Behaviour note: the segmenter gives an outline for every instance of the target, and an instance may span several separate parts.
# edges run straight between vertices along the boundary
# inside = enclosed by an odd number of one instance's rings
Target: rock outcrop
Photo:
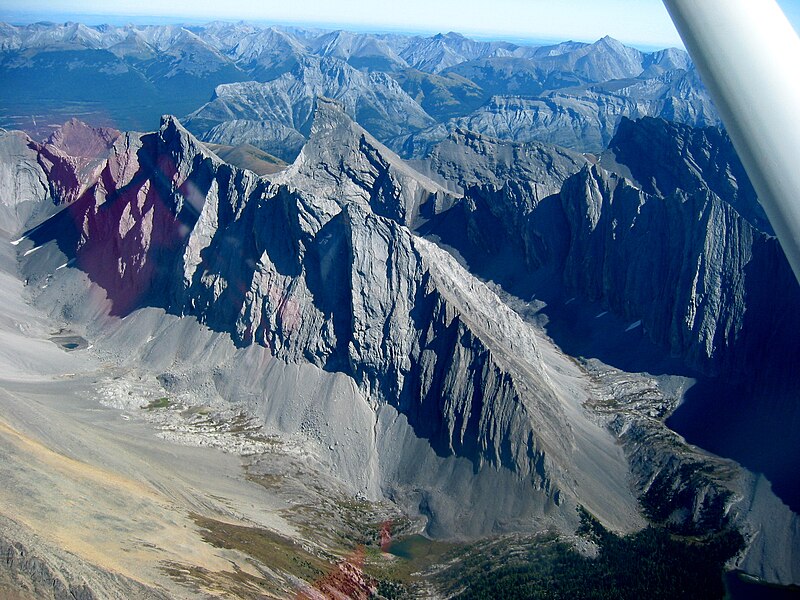
[[[57,204],[68,204],[78,198],[86,189],[86,183],[95,181],[117,138],[122,134],[113,128],[95,128],[73,118],[54,132],[39,148],[39,161],[47,173],[50,191]]]
[[[160,590],[142,584],[128,577],[101,568],[80,557],[48,544],[24,526],[4,517],[0,517],[3,527],[0,536],[0,589],[11,592],[10,598],[54,600],[94,600],[104,597],[122,597],[140,600],[151,599],[165,600],[168,596]]]

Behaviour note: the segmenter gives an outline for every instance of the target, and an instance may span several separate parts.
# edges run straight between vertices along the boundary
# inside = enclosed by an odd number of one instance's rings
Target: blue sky
[[[200,21],[219,19],[348,26],[368,29],[435,32],[452,30],[479,37],[499,37],[522,39],[593,41],[607,34],[626,42],[642,46],[681,46],[680,40],[660,0],[495,0],[491,1],[463,0],[317,0],[115,0],[1,0],[0,20],[63,20],[72,16],[76,20],[122,22],[128,19],[159,16],[159,22],[187,20]],[[797,29],[800,22],[800,0],[778,0]]]

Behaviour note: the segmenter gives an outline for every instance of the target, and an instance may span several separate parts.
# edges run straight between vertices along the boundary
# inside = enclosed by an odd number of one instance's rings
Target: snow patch
[[[641,320],[637,320],[631,324],[626,328],[625,332],[629,332],[641,326],[642,325],[642,321]]]

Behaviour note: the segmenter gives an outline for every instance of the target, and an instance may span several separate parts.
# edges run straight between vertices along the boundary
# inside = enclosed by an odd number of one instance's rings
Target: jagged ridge
[[[583,415],[572,394],[564,394],[540,355],[534,331],[445,252],[413,235],[402,223],[414,223],[427,204],[434,206],[449,197],[445,190],[411,169],[348,119],[343,111],[328,101],[321,101],[312,139],[292,168],[271,181],[222,163],[193,138],[173,117],[165,118],[158,133],[120,136],[98,180],[77,201],[29,235],[38,245],[54,238],[69,257],[107,292],[116,314],[124,315],[141,306],[159,306],[172,313],[192,316],[216,330],[228,332],[238,344],[256,343],[269,347],[276,357],[292,362],[305,362],[350,375],[371,402],[394,406],[439,455],[466,458],[478,469],[510,471],[534,493],[534,514],[542,516],[546,506],[582,501],[624,528],[632,498],[625,492],[609,502],[594,482],[602,481],[588,457],[600,447],[613,481],[624,480],[625,466],[609,435]],[[332,153],[331,135],[338,141],[339,154]]]

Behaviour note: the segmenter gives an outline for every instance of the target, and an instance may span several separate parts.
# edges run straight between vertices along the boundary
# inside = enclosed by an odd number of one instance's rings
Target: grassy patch
[[[161,397],[150,402],[142,407],[143,409],[150,410],[167,408],[174,403],[167,397]]]
[[[296,542],[270,530],[227,523],[193,514],[193,520],[201,528],[204,541],[216,547],[237,550],[255,559],[272,570],[292,575],[306,581],[312,581],[320,577],[331,567],[330,563],[309,552]]]
[[[293,540],[269,530],[227,523],[193,514],[193,519],[200,528],[202,537],[205,541],[215,547],[238,551],[249,556],[264,567],[264,577],[256,577],[241,570],[218,572],[210,572],[201,568],[179,565],[170,565],[167,570],[168,574],[178,581],[214,592],[220,592],[229,597],[255,598],[292,596],[299,593],[298,580],[309,583],[306,590],[337,590],[341,593],[330,597],[349,597],[348,590],[359,589],[363,592],[363,583],[353,587],[353,582],[360,580],[377,592],[376,599],[397,600],[410,598],[407,584],[399,580],[374,575],[375,569],[369,568],[370,562],[386,560],[378,556],[379,550],[357,547],[344,557],[331,556],[323,557],[310,552]],[[352,565],[351,569],[363,574],[363,580],[349,578],[339,566],[344,563]],[[276,576],[269,577],[266,569]]]
[[[410,535],[416,528],[416,522],[401,514],[391,506],[333,492],[322,483],[305,480],[307,501],[293,504],[281,514],[299,530],[304,538],[313,540],[327,549],[321,554],[335,563],[341,557],[363,552],[363,561],[360,566],[365,576],[373,582],[380,598],[395,600],[417,597],[416,591],[424,584],[428,571],[440,564],[456,545],[429,540],[417,535]],[[251,480],[269,489],[275,490],[305,477],[287,477],[285,473],[275,472],[248,476]],[[404,544],[411,538],[413,548],[399,556],[386,553],[386,532],[398,543]]]

